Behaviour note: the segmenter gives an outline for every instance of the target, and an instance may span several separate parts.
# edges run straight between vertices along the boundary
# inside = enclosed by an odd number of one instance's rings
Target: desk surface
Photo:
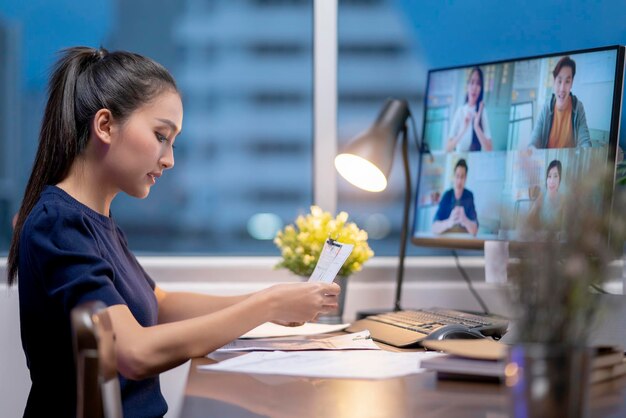
[[[438,380],[433,372],[410,375],[405,377],[381,380],[330,379],[199,371],[196,366],[215,362],[205,357],[192,360],[188,378],[181,418],[210,417],[322,417],[329,418],[368,417],[481,417],[509,418],[508,388],[504,385],[490,383],[447,381]],[[590,395],[589,417],[626,417],[626,376],[619,379],[593,385]]]

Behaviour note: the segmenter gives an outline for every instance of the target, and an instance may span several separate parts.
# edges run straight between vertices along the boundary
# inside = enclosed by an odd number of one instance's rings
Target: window
[[[127,235],[132,250],[141,253],[277,255],[272,239],[276,230],[307,210],[312,201],[312,36],[312,1],[268,1],[190,0],[167,2],[156,8],[150,0],[119,2],[109,1],[77,5],[67,0],[36,9],[18,2],[0,8],[0,50],[13,52],[0,55],[0,82],[4,93],[0,99],[0,222],[0,251],[7,252],[11,234],[10,219],[17,210],[36,150],[37,133],[44,107],[47,72],[56,57],[56,51],[70,45],[103,46],[111,50],[123,49],[145,54],[165,65],[174,75],[182,93],[185,113],[183,131],[177,141],[175,168],[164,175],[147,200],[142,201],[120,194],[113,204],[112,213]],[[24,80],[18,90],[12,91],[15,79]],[[19,164],[9,165],[13,155],[19,155]],[[17,111],[22,115],[18,126],[14,126]],[[14,33],[21,26],[21,37]]]
[[[409,102],[417,128],[421,130],[424,90],[426,83],[426,70],[418,58],[416,40],[410,23],[405,17],[406,10],[401,8],[400,2],[390,0],[368,1],[356,1],[340,0],[338,14],[338,138],[340,147],[372,124],[387,98],[405,99]],[[372,193],[359,190],[338,176],[338,210],[345,210],[360,227],[367,230],[370,238],[369,243],[377,255],[398,255],[404,194],[404,177],[399,145],[387,189],[379,193]],[[411,171],[414,183],[417,163],[413,127],[409,127],[410,152],[413,158]],[[435,115],[427,116],[440,119],[443,130],[447,121],[447,110],[443,109]],[[420,250],[424,253],[432,253],[434,250]]]

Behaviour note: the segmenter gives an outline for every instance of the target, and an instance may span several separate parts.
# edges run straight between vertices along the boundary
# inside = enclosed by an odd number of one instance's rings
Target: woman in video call
[[[182,128],[183,110],[181,98],[173,78],[165,68],[146,57],[123,51],[109,52],[102,48],[75,47],[65,50],[56,64],[52,76],[34,164],[19,211],[8,258],[8,285],[19,282],[20,324],[21,336],[32,383],[24,417],[72,417],[76,415],[76,378],[73,357],[70,320],[71,309],[84,302],[98,300],[105,304],[115,332],[115,347],[125,417],[162,417],[168,410],[160,389],[159,374],[192,358],[204,356],[266,321],[290,325],[301,323],[336,308],[339,288],[336,284],[314,283],[282,283],[247,295],[223,296],[164,291],[146,273],[130,250],[124,234],[110,214],[112,200],[121,192],[140,199],[146,198],[163,173],[174,166],[174,143]]]
[[[493,149],[493,147],[486,109],[484,107],[483,95],[484,91],[484,82],[482,70],[477,67],[473,67],[470,73],[467,84],[467,92],[465,100],[465,104],[457,109],[454,116],[450,131],[450,136],[446,144],[446,151],[449,152],[455,150],[459,152],[487,150],[488,151]]]
[[[554,79],[552,99],[547,100],[539,114],[531,135],[530,146],[537,148],[558,148],[591,147],[591,140],[587,124],[585,111],[582,103],[576,96],[571,93],[576,72],[576,62],[566,55],[558,61],[552,73]]]
[[[530,217],[551,229],[560,229],[563,215],[563,210],[562,197],[559,191],[562,175],[562,163],[558,160],[554,160],[549,163],[546,172],[546,177],[545,192],[541,192],[535,201],[530,211]]]
[[[432,232],[436,234],[441,234],[447,232],[466,232],[472,235],[476,235],[478,228],[477,216],[474,204],[473,193],[465,188],[468,170],[467,164],[464,159],[460,159],[455,165],[454,174],[454,183],[453,188],[446,191],[443,195],[439,204],[432,226]]]

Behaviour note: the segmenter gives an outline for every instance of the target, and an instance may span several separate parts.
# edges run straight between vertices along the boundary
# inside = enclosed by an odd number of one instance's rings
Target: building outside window
[[[131,248],[139,254],[266,255],[278,255],[272,239],[276,231],[308,210],[313,201],[313,0],[189,0],[162,3],[157,8],[150,0],[87,2],[63,0],[33,8],[17,1],[0,5],[0,82],[2,89],[0,104],[0,253],[6,254],[10,242],[12,217],[18,209],[37,146],[37,138],[43,112],[47,77],[60,49],[74,45],[103,46],[111,50],[124,49],[144,54],[167,66],[177,80],[185,108],[183,129],[175,148],[176,167],[166,173],[145,201],[119,194],[112,207],[113,216],[127,234]],[[391,0],[339,0],[338,136],[341,143],[368,126],[388,96],[410,99],[419,126],[424,81],[409,23],[404,17],[398,2]],[[353,219],[370,232],[370,243],[378,255],[397,254],[403,187],[401,164],[396,164],[389,191],[377,196],[358,192],[339,180],[338,210],[347,210]]]

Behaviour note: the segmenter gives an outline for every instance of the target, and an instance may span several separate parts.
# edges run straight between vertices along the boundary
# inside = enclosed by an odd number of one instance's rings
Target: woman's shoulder
[[[466,102],[462,105],[457,107],[454,112],[454,119],[463,119],[468,110],[468,106]]]
[[[47,186],[42,192],[38,201],[33,208],[27,218],[24,224],[22,234],[28,236],[29,233],[41,232],[52,233],[56,230],[82,229],[87,228],[91,224],[103,224],[107,226],[107,218],[100,215],[86,207],[56,186]]]

